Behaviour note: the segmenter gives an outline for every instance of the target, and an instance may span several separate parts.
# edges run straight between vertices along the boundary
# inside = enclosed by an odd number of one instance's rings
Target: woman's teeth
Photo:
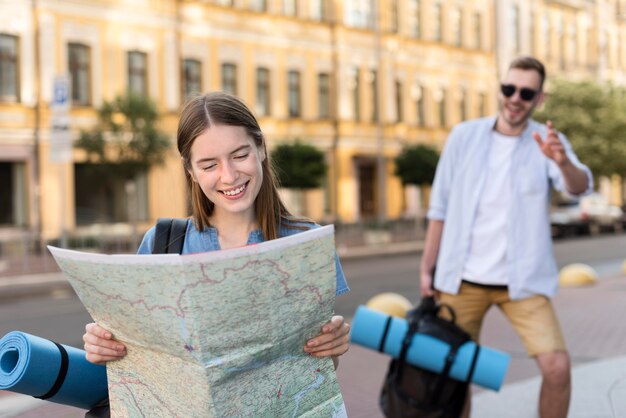
[[[246,184],[243,185],[235,189],[226,191],[223,191],[224,194],[228,196],[233,196],[238,194],[244,191],[246,187]]]

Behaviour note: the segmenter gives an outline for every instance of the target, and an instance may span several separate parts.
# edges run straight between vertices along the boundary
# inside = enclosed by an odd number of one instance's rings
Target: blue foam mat
[[[499,390],[503,382],[510,360],[510,355],[481,345],[471,382],[490,389]],[[442,372],[449,349],[448,344],[428,335],[416,333],[407,352],[407,361],[411,364],[435,372]],[[359,306],[352,321],[351,342],[371,349],[378,350],[388,318],[387,314],[372,310],[364,306]],[[399,357],[404,336],[408,328],[408,322],[402,318],[392,317],[383,349],[383,352],[395,358]],[[473,357],[477,347],[475,343],[470,341],[460,347],[450,371],[450,376],[455,379],[463,381],[467,379]]]
[[[61,368],[62,358],[61,352],[55,343],[49,340],[18,331],[12,331],[0,339],[0,389],[38,397],[48,394],[55,384]],[[85,409],[89,409],[108,396],[106,370],[104,366],[92,364],[86,360],[84,351],[70,346],[63,345],[68,355],[68,364],[67,373],[64,380],[59,382],[58,392],[46,400],[53,402]]]

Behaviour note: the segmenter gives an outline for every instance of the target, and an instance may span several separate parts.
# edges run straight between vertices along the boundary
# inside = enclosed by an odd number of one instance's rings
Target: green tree
[[[295,143],[278,145],[271,154],[271,158],[275,167],[279,182],[282,187],[296,189],[309,189],[321,187],[327,168],[323,152],[310,145],[304,144],[296,139]]]
[[[567,136],[580,159],[591,169],[595,176],[609,176],[613,174],[626,175],[626,90],[608,84],[603,85],[590,81],[577,82],[562,80],[557,80],[551,87],[545,104],[541,110],[536,113],[535,118],[540,121],[552,120],[556,129],[562,132]]]
[[[415,145],[406,146],[395,159],[395,173],[401,180],[404,185],[411,184],[420,185],[431,184],[434,178],[435,173],[439,157],[439,152],[434,148],[427,145],[419,144]]]
[[[75,146],[84,150],[87,154],[87,159],[92,165],[95,174],[100,171],[105,172],[107,176],[117,176],[127,179],[133,179],[140,173],[145,171],[151,166],[161,164],[170,145],[168,137],[157,129],[158,113],[153,102],[148,99],[132,95],[117,96],[113,101],[104,103],[98,110],[98,125],[90,131],[82,131]]]

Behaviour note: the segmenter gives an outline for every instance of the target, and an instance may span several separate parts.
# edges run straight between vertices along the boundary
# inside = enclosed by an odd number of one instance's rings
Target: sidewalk
[[[626,416],[626,328],[622,325],[626,314],[626,278],[619,275],[602,278],[596,285],[582,288],[562,288],[554,302],[572,358],[573,390],[569,418],[606,418]],[[529,418],[537,416],[536,408],[540,382],[537,368],[533,360],[527,357],[519,339],[500,313],[493,309],[487,316],[481,344],[512,353],[512,360],[503,388],[497,393],[475,387],[472,410],[472,418]],[[354,345],[342,359],[338,374],[348,413],[352,418],[382,418],[377,402],[379,392],[389,359],[387,356]],[[82,417],[85,411],[41,401],[26,396],[0,391],[0,418],[69,417]],[[0,302],[3,294],[26,295],[29,290],[43,291],[47,288],[68,287],[61,273],[48,273],[40,275],[0,278]],[[382,248],[338,248],[341,259],[382,256],[399,253],[416,253],[422,250],[422,242],[386,245]]]

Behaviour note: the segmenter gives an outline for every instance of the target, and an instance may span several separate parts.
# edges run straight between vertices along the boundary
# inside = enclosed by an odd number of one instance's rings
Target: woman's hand
[[[350,325],[344,321],[343,316],[338,315],[331,317],[331,320],[322,326],[322,333],[318,336],[308,341],[303,350],[313,356],[320,357],[325,357],[332,356],[336,369],[338,361],[338,357],[346,353],[349,348],[349,341]]]
[[[122,359],[126,354],[126,349],[124,345],[114,339],[111,333],[95,323],[88,323],[85,328],[86,332],[83,336],[84,346],[86,353],[86,359],[91,363],[104,365],[107,362]]]

